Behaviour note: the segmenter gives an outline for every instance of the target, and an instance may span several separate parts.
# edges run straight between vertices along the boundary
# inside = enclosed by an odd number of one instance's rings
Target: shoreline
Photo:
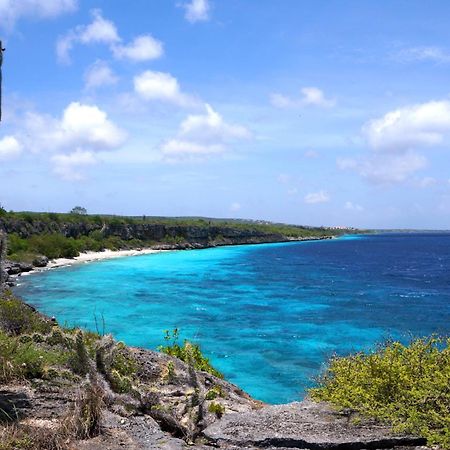
[[[81,252],[78,256],[71,258],[58,258],[50,260],[43,266],[24,265],[20,263],[13,264],[21,269],[14,273],[9,273],[9,280],[10,286],[15,285],[21,276],[34,274],[58,268],[62,268],[80,264],[95,262],[123,257],[128,257],[152,254],[171,251],[188,250],[196,250],[226,246],[251,245],[286,243],[296,243],[308,241],[319,241],[323,240],[336,239],[337,235],[329,236],[314,236],[272,241],[250,242],[240,242],[236,243],[230,242],[217,243],[208,245],[198,243],[172,244],[160,244],[154,247],[146,247],[138,249],[104,250],[96,252],[94,251]]]
[[[141,249],[123,250],[106,250],[95,252],[94,251],[82,252],[78,256],[71,258],[58,258],[48,261],[47,265],[43,267],[33,267],[33,269],[29,271],[20,273],[22,276],[38,272],[75,265],[100,261],[118,258],[151,254],[164,252],[173,250],[146,248]]]

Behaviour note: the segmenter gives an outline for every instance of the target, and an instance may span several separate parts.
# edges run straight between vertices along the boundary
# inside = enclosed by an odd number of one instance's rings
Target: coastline
[[[171,250],[148,248],[142,248],[144,249],[122,250],[105,250],[97,252],[91,251],[81,253],[77,256],[72,258],[57,258],[49,261],[45,267],[35,267],[31,270],[23,273],[20,275],[25,275],[63,267],[68,267],[74,265],[124,257],[136,256],[171,251]]]
[[[59,258],[48,260],[43,265],[35,265],[23,263],[9,263],[13,268],[5,268],[9,278],[6,282],[11,287],[17,283],[19,277],[58,268],[69,267],[73,265],[88,263],[117,258],[152,254],[170,251],[183,250],[204,249],[225,246],[289,243],[335,239],[337,238],[334,234],[329,236],[314,236],[295,238],[286,238],[282,240],[276,240],[258,241],[250,240],[242,242],[234,242],[230,240],[224,242],[208,243],[207,245],[200,243],[160,244],[158,244],[153,247],[146,247],[138,249],[104,250],[96,252],[92,251],[84,252],[73,258]]]

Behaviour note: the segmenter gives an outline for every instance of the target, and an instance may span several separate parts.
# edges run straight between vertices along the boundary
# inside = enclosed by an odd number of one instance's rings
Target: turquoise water
[[[171,252],[116,259],[52,270],[22,278],[17,293],[44,312],[54,316],[62,323],[82,326],[95,330],[95,316],[100,328],[103,315],[107,331],[131,345],[154,348],[163,343],[163,330],[178,327],[183,337],[198,341],[215,366],[229,379],[257,398],[274,404],[301,398],[326,360],[335,352],[342,354],[372,346],[376,342],[391,337],[407,339],[409,335],[424,335],[434,332],[449,333],[450,312],[450,234],[349,236],[331,241],[227,247],[201,250]]]

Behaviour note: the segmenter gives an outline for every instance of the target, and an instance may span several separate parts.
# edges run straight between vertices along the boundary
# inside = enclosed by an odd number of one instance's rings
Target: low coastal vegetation
[[[314,400],[330,402],[340,409],[391,424],[395,431],[414,434],[425,437],[430,445],[436,444],[446,449],[450,448],[450,339],[431,337],[412,341],[408,346],[397,342],[388,342],[369,354],[359,353],[346,357],[335,357],[331,360],[328,368],[320,379],[318,386],[309,392]]]
[[[163,245],[176,247],[186,245],[207,246],[241,243],[273,242],[292,239],[329,237],[347,232],[357,232],[355,230],[287,225],[261,221],[251,221],[224,219],[196,218],[174,218],[135,216],[88,215],[82,207],[76,207],[69,213],[8,212],[0,207],[0,229],[8,233],[8,260],[33,264],[42,256],[51,259],[64,257],[69,258],[77,256],[80,252],[139,248]]]
[[[159,353],[130,348],[109,336],[80,329],[59,326],[57,322],[41,314],[14,296],[11,291],[0,288],[0,383],[2,390],[0,397],[0,450],[67,450],[76,441],[89,439],[101,434],[105,411],[109,410],[123,417],[140,416],[144,413],[154,418],[163,429],[191,441],[196,435],[200,426],[205,426],[221,416],[226,410],[224,403],[238,400],[250,405],[258,403],[244,395],[241,400],[235,396],[230,399],[221,374],[211,366],[207,358],[202,354],[198,345],[185,341],[183,345],[178,344],[178,331],[166,334],[166,344]],[[55,406],[45,406],[46,401],[52,402],[53,394],[66,406],[57,420],[42,419],[35,410],[29,422],[29,409],[25,417],[15,403],[16,394],[19,402],[23,402],[31,388],[35,392],[30,399],[38,393],[45,397],[37,404],[43,404],[44,410]]]
[[[173,356],[183,361],[192,365],[195,369],[207,372],[219,378],[223,378],[223,374],[213,367],[207,357],[205,357],[201,350],[199,345],[186,340],[185,339],[182,345],[179,344],[179,329],[175,329],[172,332],[166,329],[164,338],[166,342],[166,346],[160,346],[159,350],[171,356]]]

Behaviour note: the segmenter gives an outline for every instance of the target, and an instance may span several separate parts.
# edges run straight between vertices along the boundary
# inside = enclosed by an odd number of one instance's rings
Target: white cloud
[[[315,87],[307,87],[300,89],[303,95],[302,102],[306,105],[311,105],[321,107],[331,107],[335,105],[335,100],[331,99],[327,99],[324,94],[321,90]]]
[[[345,209],[347,210],[361,212],[365,209],[361,206],[361,205],[353,203],[354,202],[348,201],[347,201],[344,206]]]
[[[240,211],[242,207],[240,203],[237,202],[233,202],[230,206],[230,211],[232,212],[236,212]]]
[[[403,49],[397,52],[393,55],[393,59],[400,62],[425,62],[446,63],[450,62],[450,52],[446,51],[439,47],[433,46],[417,46],[419,47],[414,47]]]
[[[373,155],[367,158],[358,160],[338,160],[338,167],[343,170],[348,169],[356,170],[362,177],[367,179],[372,182],[379,184],[394,184],[404,182],[415,173],[427,166],[427,159],[423,156],[412,151],[399,154],[385,154]]]
[[[182,106],[190,106],[195,104],[195,100],[188,95],[182,92],[178,80],[169,73],[157,72],[148,70],[134,77],[134,90],[141,98],[147,101],[163,101],[173,103]]]
[[[427,167],[428,161],[419,151],[431,147],[441,146],[446,143],[450,130],[450,101],[444,100],[442,101],[435,101],[403,107],[389,112],[380,118],[375,119],[365,124],[362,131],[371,152],[368,156],[357,159],[343,158],[337,160],[337,166],[341,169],[353,169],[366,179],[376,183],[389,184],[405,182],[417,172]]]
[[[329,194],[325,191],[323,190],[319,190],[321,191],[310,193],[308,193],[304,198],[305,203],[312,204],[324,203],[329,202],[330,198]]]
[[[13,136],[4,136],[0,141],[0,160],[5,160],[14,158],[18,156],[22,151],[23,147],[21,143]]]
[[[205,104],[206,114],[202,115],[189,115],[181,124],[181,135],[191,139],[218,140],[228,142],[237,139],[247,139],[251,137],[251,133],[243,126],[236,124],[230,124],[224,121],[221,115],[212,109],[211,105]]]
[[[179,5],[185,9],[185,17],[189,22],[193,23],[201,21],[208,21],[210,17],[209,15],[210,9],[209,0],[192,0],[188,3],[186,3]]]
[[[205,105],[206,113],[197,115],[190,115],[181,123],[176,137],[167,141],[162,145],[161,149],[164,159],[169,162],[178,162],[186,160],[203,160],[209,156],[226,152],[228,150],[231,143],[241,140],[250,139],[253,135],[244,127],[237,124],[229,124],[209,105]]]
[[[150,35],[142,35],[137,37],[128,45],[118,45],[113,47],[113,52],[116,58],[121,59],[128,59],[134,61],[146,61],[160,58],[164,52],[162,42],[154,38]]]
[[[425,147],[435,146],[441,144],[444,140],[445,136],[450,132],[450,101],[434,101],[426,103],[419,104],[398,109],[390,112],[386,114],[381,118],[370,121],[363,129],[370,147],[377,151],[398,152]]]
[[[51,160],[54,165],[54,172],[63,179],[69,181],[80,181],[84,179],[83,173],[79,171],[80,167],[93,165],[97,163],[95,155],[91,152],[78,149],[74,152],[69,154],[58,154],[53,156]]]
[[[301,90],[301,96],[298,98],[289,97],[282,94],[276,93],[271,94],[270,99],[273,106],[282,109],[311,106],[323,108],[329,108],[335,106],[336,100],[331,98],[327,98],[322,90],[316,87],[303,87]]]
[[[125,141],[126,133],[108,119],[107,114],[95,105],[88,105],[77,102],[72,102],[65,109],[60,119],[34,113],[27,113],[26,124],[28,139],[27,146],[33,151],[70,151],[75,148],[83,150],[96,151],[103,151],[117,148]]]
[[[53,18],[63,14],[75,11],[77,8],[78,0],[0,0],[0,14],[2,26],[11,29],[15,24],[17,20],[23,17],[29,17],[35,20],[38,19]]]
[[[148,34],[135,37],[131,43],[127,44],[123,44],[116,26],[112,21],[105,19],[100,9],[95,9],[91,11],[92,21],[89,25],[80,25],[69,31],[57,40],[56,51],[59,62],[68,64],[70,61],[70,53],[75,44],[81,44],[86,45],[94,43],[100,43],[108,46],[115,58],[120,59],[126,59],[137,62],[156,59],[162,56],[164,52],[163,43]]]
[[[70,52],[75,43],[89,44],[94,43],[114,44],[120,41],[116,26],[113,22],[103,18],[101,10],[95,9],[91,11],[91,13],[93,19],[91,23],[85,26],[81,25],[77,27],[58,39],[56,48],[58,60],[63,63],[70,63]]]
[[[89,67],[84,75],[85,85],[87,89],[92,89],[103,86],[112,85],[118,82],[118,77],[114,74],[112,70],[106,62],[99,60]]]

